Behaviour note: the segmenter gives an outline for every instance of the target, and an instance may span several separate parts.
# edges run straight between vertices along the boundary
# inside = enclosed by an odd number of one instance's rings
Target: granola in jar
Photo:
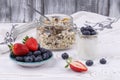
[[[75,42],[75,32],[73,30],[73,24],[72,17],[65,15],[59,16],[53,15],[55,16],[49,16],[47,17],[51,20],[50,21],[44,20],[46,19],[41,18],[42,23],[40,27],[37,28],[37,39],[41,46],[47,48],[47,49],[58,50],[71,48],[72,46]]]

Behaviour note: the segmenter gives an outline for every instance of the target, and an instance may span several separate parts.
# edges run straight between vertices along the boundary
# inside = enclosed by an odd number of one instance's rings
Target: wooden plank
[[[36,11],[34,11],[29,7],[26,5],[29,4],[33,7],[39,9],[37,10],[41,11],[41,0],[11,0],[11,22],[28,22],[33,21],[36,17],[37,16],[35,12]]]
[[[116,18],[120,17],[120,0],[110,0],[110,5],[109,16],[112,17],[116,17]]]
[[[28,3],[32,5],[35,8],[41,12],[46,14],[59,13],[67,14],[71,14],[77,11],[88,11],[98,13],[103,15],[107,15],[108,17],[108,15],[112,17],[119,17],[120,15],[120,8],[118,7],[120,7],[119,3],[120,5],[120,0],[0,0],[0,22],[27,22],[32,21],[36,18],[38,18],[41,16],[35,12],[28,7],[27,5]]]
[[[44,0],[44,13],[47,14],[57,13],[66,14],[71,14],[75,12],[75,0]]]
[[[98,5],[98,12],[99,14],[108,16],[109,14],[110,4],[110,0],[99,0]]]
[[[34,12],[31,8],[26,5],[29,4],[34,7],[33,2],[35,0],[25,0],[25,4],[24,7],[25,5],[24,13],[25,17],[24,15],[25,22],[29,22],[33,20],[33,16]]]
[[[86,11],[93,12],[97,13],[98,11],[98,1],[100,0],[75,0],[77,1],[76,4],[76,11]]]
[[[18,0],[11,0],[11,22],[23,22],[24,20],[24,10],[23,5],[24,7],[24,1]]]
[[[31,19],[32,17],[33,12],[30,10],[31,9],[27,7],[27,5],[28,1],[31,5],[32,4],[32,0],[11,0],[11,22],[25,22],[33,20]],[[31,2],[30,3],[30,1],[31,1]]]
[[[44,13],[43,9],[44,11],[43,2],[45,1],[41,0],[34,0],[33,3],[33,7],[37,10],[41,12],[43,14]],[[33,20],[38,19],[40,18],[40,14],[39,14],[35,12],[33,14]]]
[[[10,22],[10,0],[0,0],[0,22]]]

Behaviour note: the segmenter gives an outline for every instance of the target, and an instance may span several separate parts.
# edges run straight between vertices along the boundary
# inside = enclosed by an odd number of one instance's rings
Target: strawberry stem
[[[66,61],[67,64],[66,64],[65,68],[68,68],[71,62],[72,62],[72,58],[70,56]]]
[[[67,68],[68,68],[69,64],[68,64],[64,67]]]
[[[25,39],[24,37],[22,42],[25,44],[26,40],[30,37],[28,36],[25,37]]]
[[[13,44],[11,42],[8,46],[11,52],[12,52],[12,50]]]

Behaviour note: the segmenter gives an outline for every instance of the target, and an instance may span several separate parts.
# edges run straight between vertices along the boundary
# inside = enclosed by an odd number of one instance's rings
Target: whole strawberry
[[[36,39],[32,37],[29,38],[27,35],[23,40],[24,40],[23,43],[27,46],[30,51],[34,51],[38,50],[38,43]]]
[[[8,45],[10,49],[15,56],[23,56],[28,54],[29,53],[29,49],[27,48],[25,44],[17,43],[16,43],[13,45],[14,44]]]

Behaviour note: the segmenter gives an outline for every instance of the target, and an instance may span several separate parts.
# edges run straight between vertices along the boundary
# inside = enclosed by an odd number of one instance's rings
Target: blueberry
[[[90,35],[90,31],[83,31],[82,34],[85,35]]]
[[[38,56],[35,58],[35,62],[38,62],[43,60],[42,56]]]
[[[30,52],[26,55],[29,56],[30,56],[34,53],[32,52]]]
[[[107,60],[106,62],[106,59],[102,58],[101,60],[100,58],[100,63],[102,64],[106,64]]]
[[[91,32],[91,35],[96,35],[97,33],[95,30]]]
[[[41,51],[35,51],[33,54],[36,56],[41,55]]]
[[[88,30],[91,32],[96,31],[93,29]]]
[[[33,61],[35,61],[35,57],[36,59],[35,55],[33,55],[29,56],[33,58]]]
[[[66,53],[63,53],[62,56],[63,59],[68,59],[69,57],[70,56]]]
[[[47,49],[43,48],[40,48],[41,53],[43,53],[47,52]]]
[[[86,63],[87,66],[92,66],[93,65],[93,61],[91,60],[87,60]]]
[[[80,29],[82,33],[85,29],[85,27],[82,27]]]
[[[46,52],[49,56],[50,58],[53,54],[51,53],[53,52],[49,50]]]
[[[18,57],[14,58],[18,61],[24,62],[22,61],[24,61],[23,57]]]
[[[33,58],[30,56],[28,56],[24,58],[25,60],[25,62],[33,62]]]
[[[44,60],[49,58],[49,54],[48,53],[44,53],[42,56],[42,57]]]

